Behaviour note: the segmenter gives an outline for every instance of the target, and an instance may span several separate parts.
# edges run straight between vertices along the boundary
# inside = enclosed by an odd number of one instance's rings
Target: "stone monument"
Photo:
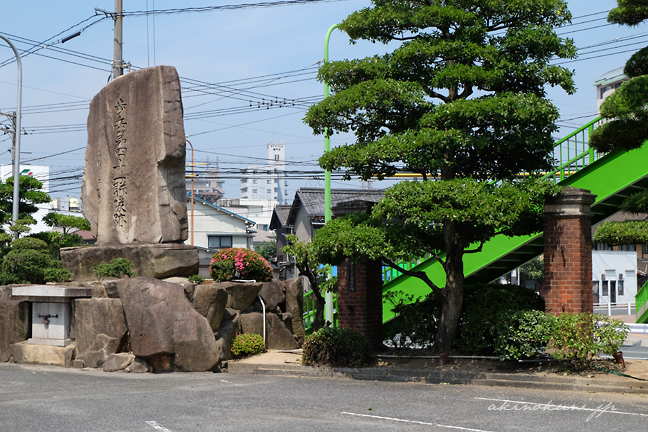
[[[82,188],[83,214],[90,223],[93,234],[97,240],[95,247],[65,248],[61,250],[61,257],[65,268],[72,272],[75,280],[94,279],[90,267],[120,257],[133,261],[136,275],[160,278],[174,276],[186,276],[198,273],[198,253],[195,247],[182,244],[188,238],[185,179],[185,138],[179,76],[174,67],[158,66],[129,73],[114,80],[103,88],[92,100],[88,120],[88,139]]]

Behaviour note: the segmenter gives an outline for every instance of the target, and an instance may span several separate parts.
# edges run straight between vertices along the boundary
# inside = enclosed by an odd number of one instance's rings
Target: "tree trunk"
[[[463,261],[463,256],[464,250],[457,237],[455,222],[444,223],[444,233],[446,248],[446,262],[445,266],[446,278],[446,284],[443,290],[441,316],[435,347],[438,352],[449,353],[452,349],[453,342],[457,333],[463,304],[464,284]]]
[[[313,323],[311,329],[311,334],[324,326],[324,318],[325,300],[319,291],[319,287],[313,287],[313,292],[315,299],[315,315]]]

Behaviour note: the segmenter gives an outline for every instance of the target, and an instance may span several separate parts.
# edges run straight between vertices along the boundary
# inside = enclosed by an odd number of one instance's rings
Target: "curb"
[[[348,368],[310,367],[294,365],[258,364],[232,362],[228,363],[228,373],[238,374],[334,378],[353,379],[371,381],[377,381],[450,385],[476,385],[557,390],[648,394],[648,383],[644,383],[619,377],[612,377],[604,382],[589,378],[558,376],[541,376],[500,373],[479,373],[448,371],[426,371],[407,369],[362,368],[364,369]]]

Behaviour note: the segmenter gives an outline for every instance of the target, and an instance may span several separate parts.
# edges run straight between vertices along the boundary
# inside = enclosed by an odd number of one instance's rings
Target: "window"
[[[604,95],[604,93],[611,89],[610,88],[609,86],[605,86],[607,87],[602,87],[600,91],[600,98],[598,99],[603,99]]]
[[[257,184],[257,180],[253,180],[253,184]]]
[[[258,190],[257,189],[253,189],[252,192],[253,194],[257,194],[258,192]]]
[[[267,184],[271,184],[273,182],[271,180],[267,180]]]
[[[284,184],[285,187],[288,187],[288,181],[285,181]]]
[[[592,284],[592,291],[593,295],[598,296],[599,294],[599,281],[593,281]]]
[[[642,244],[642,250],[643,254],[648,254],[648,245],[644,244],[643,246]]]
[[[227,248],[232,247],[232,236],[213,236],[209,235],[208,238],[208,247],[212,249]]]
[[[624,251],[636,251],[636,245],[632,244],[630,245],[620,245],[619,250]]]
[[[272,190],[271,189],[267,189],[267,194],[273,193],[272,192]]]
[[[612,247],[609,245],[604,243],[594,242],[593,245],[593,250],[612,250]]]
[[[277,153],[275,156],[274,154],[275,161],[279,161],[279,156]]]
[[[608,296],[608,281],[604,280],[602,282],[601,280],[602,288],[602,296]]]
[[[624,295],[624,285],[623,274],[619,274],[618,276],[619,278],[617,284],[617,291],[618,295]]]

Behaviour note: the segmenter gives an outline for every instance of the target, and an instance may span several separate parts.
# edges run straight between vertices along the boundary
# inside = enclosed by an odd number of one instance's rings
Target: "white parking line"
[[[491,432],[486,430],[468,428],[457,426],[439,424],[419,421],[411,420],[380,416],[363,414],[345,412],[341,412],[341,414],[349,415],[353,416],[373,418],[377,419],[408,423],[426,425],[434,426],[438,427],[456,429],[464,431],[483,432]]]
[[[145,423],[150,426],[157,430],[164,432],[172,432],[172,431],[164,427],[155,421],[146,421]]]

